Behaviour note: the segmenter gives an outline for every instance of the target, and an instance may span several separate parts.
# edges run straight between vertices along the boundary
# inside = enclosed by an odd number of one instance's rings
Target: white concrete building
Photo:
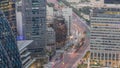
[[[106,66],[110,68],[120,68],[120,62],[119,64],[120,58],[120,44],[119,46],[120,42],[119,43],[120,39],[120,8],[118,6],[114,6],[114,7],[113,9],[113,5],[110,9],[110,7],[108,8],[99,8],[93,9],[92,13],[91,11],[91,17],[90,15],[91,21],[91,28],[90,33],[91,31],[90,43],[91,59],[91,66],[92,64],[96,65],[99,64],[103,66]],[[93,67],[92,65],[91,67]],[[97,66],[96,68],[98,68]]]
[[[67,26],[68,31],[67,33],[68,37],[71,33],[70,32],[71,28],[69,27],[71,27],[72,19],[72,8],[66,7],[64,8],[62,8],[62,13],[64,18],[65,18]]]
[[[47,23],[53,23],[54,14],[54,10],[53,7],[50,7],[48,5],[46,11],[47,9],[47,17],[46,15],[47,19]]]
[[[53,16],[54,14],[54,12],[53,7],[51,7],[47,6],[47,16]]]

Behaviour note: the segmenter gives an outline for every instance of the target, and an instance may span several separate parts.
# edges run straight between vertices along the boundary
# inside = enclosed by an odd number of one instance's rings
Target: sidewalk
[[[78,68],[76,67],[82,58],[83,57],[84,57],[84,56],[89,49],[89,45],[84,52],[82,56],[82,57],[80,57],[76,63],[71,67],[74,68]],[[88,50],[87,51],[87,49],[88,49]]]

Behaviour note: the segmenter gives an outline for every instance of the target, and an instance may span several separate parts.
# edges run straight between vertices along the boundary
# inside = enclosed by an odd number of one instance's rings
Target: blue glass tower
[[[18,0],[0,0],[0,7],[3,11],[4,14],[7,19],[8,20],[13,32],[14,36],[17,36],[17,32],[16,25],[17,24],[16,21],[16,14],[15,9],[16,5],[14,4],[17,2],[14,2]]]
[[[0,68],[22,68],[22,64],[20,58],[20,56],[18,51],[17,44],[15,40],[15,38],[12,32],[12,29],[11,29],[9,24],[7,20],[3,14],[1,10],[0,11]]]

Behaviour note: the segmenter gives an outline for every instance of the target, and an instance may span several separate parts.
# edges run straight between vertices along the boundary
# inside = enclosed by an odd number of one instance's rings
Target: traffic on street
[[[73,38],[69,39],[69,41],[70,42],[66,43],[65,49],[64,47],[62,51],[64,51],[60,53],[63,55],[58,56],[61,58],[55,57],[54,56],[51,62],[53,63],[51,66],[51,68],[77,68],[77,64],[81,62],[80,61],[85,54],[89,49],[89,41],[90,43],[89,39],[90,39],[88,35],[87,35],[89,32],[89,27],[90,26],[86,25],[85,21],[84,21],[78,16],[73,12],[72,15],[72,20],[73,20],[71,24],[71,37]],[[54,4],[55,4],[54,8],[58,10],[60,9],[57,7],[61,7],[58,5],[58,1],[56,0],[48,0],[48,2],[50,2]],[[66,46],[68,47],[70,46],[71,47],[66,50]],[[67,6],[65,5],[64,5],[65,7]],[[69,46],[68,45],[69,43]]]

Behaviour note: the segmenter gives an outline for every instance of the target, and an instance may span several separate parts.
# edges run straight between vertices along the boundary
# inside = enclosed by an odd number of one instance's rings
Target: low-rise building
[[[67,26],[65,22],[65,18],[64,20],[63,16],[56,16],[54,20],[53,29],[55,30],[56,36],[55,34],[56,38],[56,48],[62,48],[60,47],[64,46],[65,42],[67,38]]]
[[[84,3],[75,4],[75,6],[74,4],[75,8],[79,9],[80,8],[86,7],[99,8],[104,8],[102,7],[106,8],[104,7],[108,8],[109,6],[109,8],[114,6],[118,7],[116,6],[120,6],[119,2],[120,4],[120,1],[118,0],[90,0],[90,2]]]
[[[17,41],[17,45],[20,53],[21,60],[22,62],[23,68],[28,68],[34,61],[35,63],[35,59],[32,59],[30,55],[32,53],[30,52],[29,52],[27,47],[30,45],[32,45],[30,44],[34,41],[32,40],[24,40],[20,41]]]
[[[103,7],[104,5],[104,0],[90,0],[91,5],[92,3],[91,7]]]

